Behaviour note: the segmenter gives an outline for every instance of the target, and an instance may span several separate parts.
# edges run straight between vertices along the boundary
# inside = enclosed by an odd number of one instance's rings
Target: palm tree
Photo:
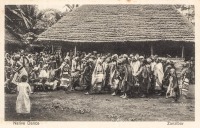
[[[37,29],[37,33],[39,34],[44,31],[49,27],[50,27],[54,24],[60,19],[61,19],[62,15],[63,14],[59,11],[55,9],[53,9],[49,8],[51,9],[46,9],[39,11],[39,13],[37,15],[37,23],[35,25],[35,29]]]
[[[70,5],[71,4],[67,4],[63,7],[66,7],[66,11],[69,12],[70,12],[74,10],[80,6],[78,4],[74,4]]]
[[[5,8],[5,28],[7,28],[11,32],[18,38],[24,42],[28,43],[30,43],[25,41],[27,41],[26,37],[27,37],[27,33],[30,33],[35,36],[33,33],[34,33],[34,26],[36,23],[36,16],[38,9],[36,5],[6,5]],[[28,37],[29,38],[28,40],[34,39],[29,36]]]
[[[19,30],[21,34],[23,34],[27,32],[30,32],[33,28],[34,24],[35,26],[36,21],[36,17],[37,11],[38,11],[37,6],[33,5],[6,5],[5,7],[5,11],[6,27],[10,27],[18,29],[18,32]]]

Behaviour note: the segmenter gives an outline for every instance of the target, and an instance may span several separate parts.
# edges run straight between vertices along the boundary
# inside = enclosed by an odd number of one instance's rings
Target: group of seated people
[[[186,98],[189,87],[189,84],[194,84],[194,71],[195,73],[194,64],[194,59],[192,58],[184,64],[181,72],[180,79],[177,76],[177,70],[175,66],[175,63],[168,58],[161,58],[156,55],[147,57],[148,56],[142,56],[138,54],[120,54],[122,55],[108,53],[104,54],[97,53],[96,51],[87,54],[84,52],[77,51],[75,52],[67,52],[64,58],[59,51],[54,54],[48,54],[44,52],[36,53],[28,53],[23,50],[19,52],[10,54],[8,53],[5,54],[5,82],[6,87],[11,87],[11,85],[17,81],[20,82],[21,76],[26,75],[29,77],[28,82],[32,87],[32,91],[43,90],[41,91],[52,90],[57,90],[58,88],[62,88],[68,92],[76,90],[79,88],[86,91],[86,95],[90,94],[99,93],[110,92],[114,96],[118,96],[118,95],[122,98],[126,98],[138,96],[141,97],[147,97],[151,94],[162,95],[166,95],[166,98],[173,97],[176,102],[182,93]]]

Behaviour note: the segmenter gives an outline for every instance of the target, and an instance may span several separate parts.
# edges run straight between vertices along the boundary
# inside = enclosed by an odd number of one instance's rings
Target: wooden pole
[[[75,45],[74,52],[74,56],[76,57],[77,50]]]
[[[151,55],[153,55],[153,44],[151,44]]]
[[[54,48],[52,44],[52,53],[54,53]]]
[[[184,45],[182,45],[182,56],[180,57],[184,58]]]

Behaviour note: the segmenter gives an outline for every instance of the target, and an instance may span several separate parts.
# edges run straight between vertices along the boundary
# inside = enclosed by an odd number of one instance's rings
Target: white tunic
[[[19,93],[17,97],[16,106],[16,112],[19,113],[30,113],[30,106],[31,108],[30,102],[29,95],[31,92],[31,88],[29,84],[25,82],[21,83],[18,83],[17,88],[17,90]]]
[[[159,64],[156,64],[154,69],[154,73],[156,80],[156,90],[161,90],[162,83],[164,76],[163,68],[162,63],[157,63]]]
[[[133,76],[136,76],[136,74],[138,71],[140,67],[140,61],[138,61],[134,62],[134,63],[132,71]]]

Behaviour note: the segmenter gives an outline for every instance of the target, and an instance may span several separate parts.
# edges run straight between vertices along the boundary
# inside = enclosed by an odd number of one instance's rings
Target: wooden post
[[[153,55],[153,44],[151,44],[151,55]]]
[[[77,50],[75,45],[74,51],[74,55],[76,58]]]
[[[184,58],[184,45],[182,45],[182,56],[180,57]]]
[[[52,44],[52,53],[54,53],[54,48]]]

